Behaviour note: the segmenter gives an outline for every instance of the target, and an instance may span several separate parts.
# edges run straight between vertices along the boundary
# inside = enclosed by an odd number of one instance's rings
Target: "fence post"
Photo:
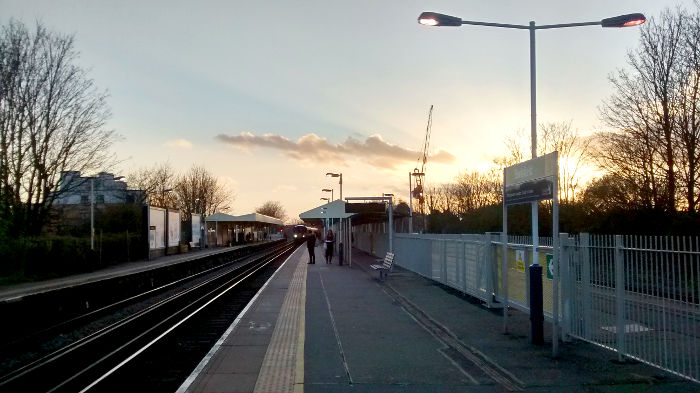
[[[503,312],[503,333],[508,333],[508,308],[509,304],[508,291],[508,264],[507,253],[508,243],[507,234],[504,230],[501,235],[502,243],[502,282]]]
[[[591,340],[592,336],[592,332],[591,309],[592,305],[591,292],[591,276],[590,253],[590,233],[580,233],[580,250],[582,257],[582,272],[581,285],[582,289],[583,323],[583,337],[588,340]]]
[[[621,235],[615,235],[615,252],[614,256],[615,270],[616,314],[616,333],[618,357],[618,361],[622,362],[624,359],[623,355],[625,352],[625,321],[624,314],[625,294],[624,271],[623,248],[623,239]]]
[[[561,299],[562,311],[561,336],[563,342],[570,342],[570,337],[572,325],[571,314],[573,281],[571,272],[570,261],[571,250],[570,245],[571,244],[568,233],[560,233],[560,251],[559,255],[560,257],[559,270],[561,277],[560,283],[561,287]]]
[[[457,253],[456,269],[457,273],[457,284],[461,289],[463,293],[467,293],[466,278],[466,254],[465,250],[466,246],[466,242],[462,239],[457,241],[456,244],[458,248]]]
[[[486,304],[489,309],[494,305],[495,290],[494,277],[494,269],[493,269],[495,257],[495,252],[491,243],[492,235],[491,233],[485,233],[482,238],[483,243],[482,264],[482,269],[485,269],[486,279],[486,283],[485,287],[486,293]]]
[[[447,260],[446,256],[447,254],[447,240],[442,239],[444,240],[441,241],[442,245],[442,251],[441,272],[441,280],[443,284],[447,284],[446,264]]]

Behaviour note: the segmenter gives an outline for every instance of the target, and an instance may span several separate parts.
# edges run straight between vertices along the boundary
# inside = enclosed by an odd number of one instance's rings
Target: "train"
[[[301,224],[297,225],[288,225],[283,228],[284,236],[287,240],[298,242],[302,242],[306,240],[309,236],[317,236],[318,228],[313,227]]]

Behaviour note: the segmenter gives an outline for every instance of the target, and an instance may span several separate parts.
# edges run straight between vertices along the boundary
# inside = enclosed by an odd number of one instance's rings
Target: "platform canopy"
[[[234,216],[227,214],[218,212],[206,217],[206,222],[218,222],[241,223],[241,224],[248,223],[256,223],[276,225],[283,226],[283,221],[279,219],[265,215],[257,213],[252,213],[238,216]]]
[[[318,219],[326,219],[330,218],[335,219],[352,217],[355,213],[346,213],[345,208],[346,202],[339,200],[335,200],[335,201],[321,205],[317,207],[302,213],[299,216],[301,220],[308,221]]]

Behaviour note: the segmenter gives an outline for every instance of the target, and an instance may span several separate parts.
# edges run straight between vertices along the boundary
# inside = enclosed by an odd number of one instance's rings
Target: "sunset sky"
[[[116,174],[168,161],[177,171],[185,171],[194,164],[203,165],[235,191],[234,214],[247,214],[268,200],[280,200],[291,217],[321,204],[322,188],[333,188],[338,199],[338,181],[324,176],[326,172],[343,172],[343,196],[367,196],[390,192],[408,199],[408,173],[415,167],[423,141],[430,104],[434,105],[431,148],[426,180],[432,184],[452,180],[460,171],[486,168],[493,158],[504,154],[504,139],[522,130],[529,136],[529,40],[528,31],[474,26],[429,28],[416,23],[421,11],[437,11],[470,20],[517,24],[549,24],[591,21],[635,11],[656,17],[663,8],[679,4],[692,8],[692,0],[490,1],[463,0],[245,1],[144,1],[0,0],[0,20],[4,25],[11,17],[32,25],[37,19],[53,31],[75,35],[80,64],[88,69],[97,86],[108,91],[112,116],[108,125],[123,137],[113,148],[121,161]],[[610,29],[583,27],[537,32],[538,122],[572,121],[584,136],[602,128],[597,109],[612,92],[608,76],[618,68],[626,67],[626,53],[637,46],[639,28]]]

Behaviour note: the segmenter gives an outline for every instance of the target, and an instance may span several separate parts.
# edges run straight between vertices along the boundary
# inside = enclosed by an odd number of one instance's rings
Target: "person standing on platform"
[[[330,228],[327,233],[325,241],[326,249],[325,251],[326,263],[329,264],[331,263],[333,255],[334,239],[335,241],[333,232]]]
[[[309,235],[307,240],[306,241],[309,254],[309,264],[315,264],[315,237],[312,233],[312,235]]]

